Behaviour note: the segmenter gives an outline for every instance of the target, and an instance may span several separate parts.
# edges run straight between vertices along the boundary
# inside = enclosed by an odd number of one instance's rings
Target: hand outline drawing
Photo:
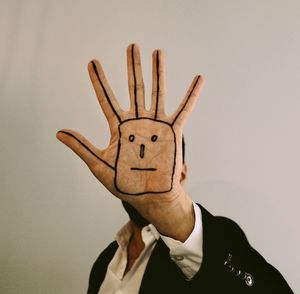
[[[93,60],[88,64],[88,71],[100,105],[108,121],[111,135],[109,146],[103,150],[98,149],[79,133],[68,129],[63,129],[57,132],[57,138],[73,150],[77,155],[81,157],[98,180],[110,191],[116,196],[125,200],[129,197],[136,196],[162,195],[174,192],[180,184],[179,183],[182,161],[181,143],[183,126],[192,110],[204,84],[204,78],[199,75],[194,78],[182,102],[171,116],[166,115],[164,109],[166,94],[165,71],[165,56],[162,50],[154,50],[152,56],[152,93],[151,106],[148,111],[145,107],[145,97],[139,46],[135,44],[130,44],[127,49],[128,82],[130,98],[130,107],[129,111],[122,110],[117,101],[106,79],[100,62]]]

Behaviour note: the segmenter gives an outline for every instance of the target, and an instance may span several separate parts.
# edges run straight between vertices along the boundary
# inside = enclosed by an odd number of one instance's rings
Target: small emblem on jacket
[[[227,258],[224,263],[224,266],[227,271],[235,275],[236,277],[240,278],[245,281],[245,284],[250,287],[252,287],[254,283],[254,279],[252,275],[251,274],[240,269],[236,265],[232,263],[232,255],[233,254],[229,253]]]

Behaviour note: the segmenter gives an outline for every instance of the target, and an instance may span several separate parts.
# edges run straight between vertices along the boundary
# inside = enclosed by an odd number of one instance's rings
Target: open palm
[[[77,155],[81,157],[98,180],[112,193],[123,200],[129,200],[133,197],[137,198],[169,196],[176,193],[176,190],[181,188],[179,182],[182,165],[182,155],[181,144],[183,127],[188,116],[192,111],[204,83],[203,77],[199,75],[194,78],[182,102],[172,116],[166,116],[164,109],[166,92],[165,73],[165,57],[163,51],[157,50],[153,51],[152,82],[152,101],[150,110],[145,109],[145,96],[139,48],[137,44],[130,44],[127,49],[128,82],[130,97],[130,111],[125,111],[121,109],[107,81],[100,63],[96,60],[92,60],[88,66],[89,74],[101,107],[108,121],[111,134],[109,145],[106,149],[101,150],[93,145],[79,133],[68,129],[63,129],[57,132],[57,138],[73,150]]]

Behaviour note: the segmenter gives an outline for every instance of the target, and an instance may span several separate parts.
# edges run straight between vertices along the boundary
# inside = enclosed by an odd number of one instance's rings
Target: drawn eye
[[[153,142],[157,141],[157,137],[158,139],[157,135],[153,135],[151,138],[152,143]]]
[[[135,140],[135,137],[132,133],[129,137],[129,141],[132,142]]]

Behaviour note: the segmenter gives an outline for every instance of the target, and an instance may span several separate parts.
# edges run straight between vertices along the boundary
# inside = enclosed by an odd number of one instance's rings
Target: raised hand
[[[180,184],[180,177],[182,166],[182,133],[183,127],[196,102],[204,83],[203,77],[199,75],[194,78],[182,102],[177,109],[171,116],[167,116],[164,110],[166,93],[165,70],[165,57],[162,50],[154,50],[152,57],[153,62],[152,69],[152,101],[150,110],[145,109],[145,96],[139,48],[137,44],[130,44],[127,49],[128,82],[130,97],[130,111],[125,111],[121,109],[105,76],[101,64],[96,60],[92,60],[88,66],[89,74],[101,107],[108,121],[111,134],[109,146],[103,150],[98,149],[80,134],[68,129],[63,129],[57,132],[57,138],[69,147],[81,157],[98,180],[112,193],[123,200],[136,204],[143,199],[143,204],[146,198],[166,198],[171,199],[178,196],[182,188]]]

